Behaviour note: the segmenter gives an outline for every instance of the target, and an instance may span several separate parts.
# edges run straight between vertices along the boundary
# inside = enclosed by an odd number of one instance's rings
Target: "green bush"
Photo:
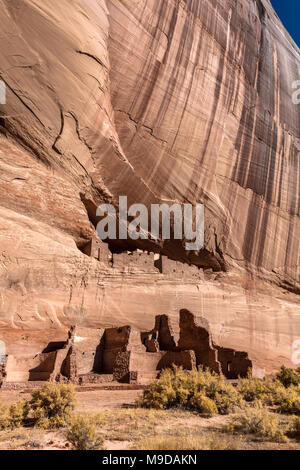
[[[296,371],[292,369],[288,368],[287,368],[283,365],[277,375],[277,379],[283,384],[283,386],[287,388],[291,386],[296,386],[300,384],[300,375],[298,370]]]
[[[288,434],[292,437],[300,441],[300,419],[299,417],[295,417],[288,431]]]
[[[285,394],[286,390],[285,388],[279,380],[275,380],[267,377],[262,380],[256,379],[252,379],[250,375],[246,378],[240,379],[240,383],[239,392],[244,400],[247,402],[252,402],[261,401],[268,405],[275,405],[280,403],[282,399]]]
[[[300,416],[300,385],[296,386],[291,386],[285,390],[285,394],[282,397],[280,403],[278,403],[278,411],[282,413],[289,414],[293,414],[299,416]]]
[[[216,403],[212,400],[204,395],[200,393],[196,393],[190,398],[190,402],[189,404],[191,408],[197,410],[202,414],[209,416],[214,416],[212,415],[218,414],[218,409]]]
[[[72,384],[59,384],[48,382],[42,389],[33,391],[30,403],[36,425],[45,428],[56,428],[63,427],[67,424],[76,405],[75,390]]]
[[[0,430],[8,429],[12,430],[23,426],[27,418],[29,411],[29,407],[28,402],[24,401],[19,401],[9,407],[2,405],[0,408]]]
[[[244,400],[247,402],[260,402],[266,405],[272,406],[277,405],[277,411],[281,413],[300,415],[300,384],[294,386],[292,382],[297,382],[296,375],[294,371],[283,366],[277,375],[277,379],[268,378],[267,376],[264,380],[252,379],[250,376],[244,379],[240,379],[240,385],[239,392]]]
[[[8,406],[7,406],[2,403],[0,403],[0,430],[3,430],[8,428],[9,427],[8,422],[8,414],[9,410]]]
[[[283,429],[281,429],[278,417],[270,412],[259,403],[252,407],[247,407],[242,411],[238,413],[233,417],[230,425],[226,427],[226,431],[241,434],[253,434],[266,440],[278,442],[284,442],[288,440]]]
[[[10,406],[9,413],[9,415],[10,425],[12,429],[18,428],[24,425],[29,413],[30,409],[28,402],[24,400],[22,400]]]
[[[86,416],[78,415],[71,418],[68,430],[67,437],[69,441],[73,446],[77,450],[98,450],[103,447],[104,439],[98,435],[97,431],[97,427],[90,417]]]
[[[175,407],[179,407],[202,412],[207,414],[208,409],[210,414],[216,411],[221,414],[227,414],[233,411],[237,405],[241,405],[242,401],[241,397],[237,390],[222,376],[201,368],[197,371],[187,371],[174,366],[172,369],[163,370],[158,381],[152,383],[149,388],[144,391],[143,396],[139,404],[144,407],[160,409],[165,409]],[[206,398],[204,407],[204,398]],[[210,402],[214,402],[214,405]]]

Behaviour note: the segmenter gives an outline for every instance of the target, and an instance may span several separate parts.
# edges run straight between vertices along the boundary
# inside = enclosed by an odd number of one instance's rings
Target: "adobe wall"
[[[180,310],[180,336],[178,346],[180,350],[194,350],[196,357],[196,361],[197,367],[203,365],[201,366],[207,367],[216,372],[221,374],[221,366],[217,359],[217,351],[213,346],[211,334],[210,334],[208,322],[203,318],[199,317],[195,318],[193,314],[187,310]]]
[[[77,363],[77,370],[79,375],[86,374],[94,370],[98,370],[101,366],[97,360],[97,364],[95,364],[96,360],[97,349],[96,348],[94,349],[88,348],[84,351],[84,345],[79,345],[81,346],[80,348],[77,344],[74,348],[74,349],[76,353]]]
[[[119,351],[116,356],[115,359],[113,370],[113,379],[116,381],[124,383],[129,382],[130,378],[130,352],[128,351]]]
[[[170,259],[166,256],[162,255],[157,255],[151,252],[137,250],[133,252],[111,253],[109,245],[96,238],[92,238],[85,246],[82,250],[83,253],[100,261],[109,267],[120,270],[122,272],[129,272],[132,270],[136,270],[147,273],[159,273],[169,277],[175,277],[176,279],[197,280],[204,279],[203,270],[194,265],[191,265]],[[159,256],[159,259],[155,259],[156,256]]]
[[[0,388],[1,388],[6,379],[6,356],[5,359],[5,363],[2,363],[1,361],[0,368]]]
[[[109,384],[114,381],[114,379],[113,374],[101,374],[90,372],[91,373],[80,375],[79,374],[76,382],[80,385],[103,384]]]
[[[65,378],[72,382],[77,382],[78,374],[78,370],[77,363],[78,365],[77,355],[76,351],[73,345],[69,347],[65,360],[63,362],[61,369],[61,375]]]
[[[149,353],[145,352],[141,353],[131,352],[130,357],[130,371],[137,371],[140,373],[155,373],[160,371],[159,364],[165,353],[161,351],[156,353]]]
[[[197,280],[204,279],[203,270],[194,265],[190,265],[177,261],[169,259],[167,256],[161,255],[159,259],[155,261],[155,265],[158,269],[160,273],[165,275],[169,277],[181,278],[182,279],[193,279]]]
[[[170,318],[166,315],[159,315],[155,317],[155,324],[154,329],[149,332],[141,332],[141,340],[145,347],[147,352],[156,352],[160,350],[163,351],[171,351],[176,349],[176,342],[174,332],[171,323]]]
[[[156,317],[156,324],[155,328],[158,333],[158,337],[157,337],[160,350],[165,351],[173,351],[176,347],[176,343],[173,330],[170,319],[167,315],[161,315]]]
[[[68,349],[69,348],[65,347],[56,351],[56,356],[54,365],[53,370],[50,377],[50,380],[56,381],[60,381],[66,358],[68,351]]]
[[[131,328],[128,326],[123,326],[125,327],[113,328],[108,328],[105,330],[104,337],[104,348],[107,350],[118,349],[126,347],[129,341],[130,332]]]
[[[155,268],[154,263],[154,253],[144,252],[135,251],[127,255],[127,259],[126,260],[128,264],[129,268],[134,268],[147,272],[153,272]]]
[[[105,329],[95,329],[76,327],[72,327],[69,332],[69,336],[64,348],[57,350],[54,368],[50,378],[57,381],[66,380],[77,381],[78,375],[85,375],[90,373],[96,369],[102,367],[102,347],[101,347]]]
[[[172,367],[172,365],[180,366],[187,370],[193,370],[196,366],[196,359],[194,351],[167,351],[169,352],[161,351],[154,353],[140,353],[132,351],[127,351],[125,352],[120,352],[116,359],[113,376],[116,381],[131,383],[136,381],[142,383],[145,379],[149,378],[150,380],[156,378],[161,370]]]
[[[229,379],[234,379],[238,377],[246,377],[249,371],[252,367],[252,361],[250,361],[246,352],[239,352],[232,349],[216,346],[218,353],[218,359],[221,364],[221,369],[223,374]]]
[[[5,368],[6,374],[5,382],[17,382],[36,381],[49,380],[54,368],[55,361],[56,357],[56,352],[53,352],[44,354],[42,353],[34,357],[26,358],[17,358],[11,355],[8,355]]]
[[[98,239],[94,238],[88,242],[82,250],[83,253],[97,260],[102,262],[107,265],[108,265],[111,260],[111,252],[110,252],[108,244],[105,243]]]
[[[77,370],[78,375],[88,374],[92,371],[96,371],[101,370],[102,366],[102,360],[101,355],[103,336],[105,332],[105,329],[95,329],[76,327],[73,334],[73,346],[74,352],[76,352]]]
[[[174,365],[181,367],[186,370],[191,370],[196,369],[196,357],[194,351],[190,350],[191,351],[169,351],[164,354],[159,362],[157,366],[159,370],[170,368]]]
[[[112,328],[106,329],[103,338],[103,344],[101,349],[102,355],[102,362],[101,369],[102,373],[112,374],[116,358],[119,352],[126,350],[129,340],[131,328],[128,326],[117,328]]]
[[[128,257],[127,253],[123,252],[124,253],[117,254],[113,253],[112,258],[112,265],[114,269],[124,270],[127,266],[128,265],[127,261],[127,257]]]
[[[162,358],[166,354],[163,352],[149,353],[145,352],[127,351],[125,352],[119,352],[116,359],[114,370],[114,380],[122,382],[132,383],[133,382],[137,382],[141,383],[142,379],[150,375],[152,378],[156,378],[160,370],[158,366]]]
[[[118,254],[112,254],[112,264],[113,268],[122,270],[126,269],[127,271],[133,269],[148,273],[146,272],[153,273],[157,271],[154,262],[154,253],[138,251],[132,252],[125,252]]]
[[[24,358],[17,358],[11,355],[7,357],[5,368],[6,376],[4,381],[8,383],[13,382],[41,381],[52,380],[58,381],[65,380],[71,380],[75,381],[79,374],[87,374],[94,370],[98,351],[105,329],[100,329],[78,328],[72,327],[66,342],[57,343],[58,350],[51,351],[56,346],[52,342],[44,349],[52,352],[42,353],[34,357]]]
[[[0,382],[11,383],[50,380],[86,383],[89,378],[95,383],[101,383],[109,377],[122,382],[142,381],[146,378],[151,379],[155,378],[162,369],[170,367],[174,364],[188,370],[201,366],[206,367],[218,373],[223,373],[228,379],[234,379],[246,376],[252,365],[247,353],[215,345],[212,340],[208,322],[200,317],[195,317],[189,310],[181,310],[179,324],[180,329],[179,340],[175,337],[169,317],[165,315],[156,316],[153,330],[146,332],[141,332],[129,326],[125,326],[117,328],[95,329],[72,327],[65,342],[60,342],[56,345],[59,349],[53,350],[55,343],[50,343],[44,352],[34,357],[18,358],[11,355],[7,357],[6,364],[1,373]]]

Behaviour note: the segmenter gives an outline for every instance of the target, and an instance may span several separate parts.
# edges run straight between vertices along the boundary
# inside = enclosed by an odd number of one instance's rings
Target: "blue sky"
[[[270,0],[273,6],[285,27],[298,45],[300,48],[300,0]]]

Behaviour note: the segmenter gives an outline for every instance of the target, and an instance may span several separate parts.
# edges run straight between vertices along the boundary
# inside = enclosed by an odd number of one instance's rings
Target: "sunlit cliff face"
[[[209,319],[217,343],[248,351],[271,369],[276,362],[290,361],[293,341],[300,335],[299,319],[299,154],[300,124],[299,106],[293,102],[294,84],[300,79],[299,52],[276,16],[268,1],[237,1],[109,0],[49,1],[28,0],[24,2],[1,2],[0,77],[5,86],[5,104],[1,104],[0,172],[0,269],[0,325],[11,332],[23,328],[30,330],[31,340],[8,339],[9,346],[31,348],[44,338],[33,335],[36,330],[64,329],[75,322],[91,326],[129,324],[148,329],[155,315],[165,313],[175,316],[182,307]],[[205,233],[203,250],[187,255],[181,242],[111,244],[112,251],[146,250],[214,271],[204,273],[202,282],[188,283],[183,280],[157,278],[151,273],[111,271],[81,251],[96,234],[96,208],[103,202],[117,204],[119,196],[128,196],[128,204],[188,203],[205,205]]]

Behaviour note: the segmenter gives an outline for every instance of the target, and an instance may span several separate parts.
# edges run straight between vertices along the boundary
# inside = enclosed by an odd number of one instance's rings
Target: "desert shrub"
[[[224,382],[222,386],[218,391],[211,395],[216,404],[219,414],[224,415],[234,412],[238,408],[243,407],[243,402],[235,388],[231,384],[229,388]]]
[[[244,400],[248,402],[252,402],[257,400],[261,400],[265,395],[269,393],[269,391],[264,381],[257,379],[253,379],[249,374],[248,377],[240,379],[240,383],[239,392],[242,396]]]
[[[290,385],[286,388],[279,379],[266,378],[263,380],[248,378],[244,379],[240,379],[240,385],[239,392],[244,400],[247,402],[260,402],[266,405],[277,405],[277,411],[281,413],[300,415],[300,386]],[[286,385],[290,380],[284,381]]]
[[[299,417],[295,417],[293,421],[288,430],[288,435],[300,441],[300,419]]]
[[[264,378],[264,383],[267,389],[267,393],[262,397],[264,403],[268,405],[279,405],[284,397],[286,393],[286,390],[279,380],[270,378]]]
[[[42,389],[33,391],[30,403],[36,425],[45,428],[57,428],[65,426],[70,418],[76,404],[75,391],[73,386],[69,384],[59,384],[48,382]]]
[[[260,404],[259,403],[252,407],[248,407],[234,416],[230,424],[226,427],[226,431],[241,434],[253,434],[266,440],[278,442],[285,442],[287,438],[283,429],[281,429],[278,417]]]
[[[242,445],[236,437],[233,439],[224,438],[215,436],[216,437],[210,438],[203,436],[188,435],[186,436],[158,436],[151,438],[143,439],[133,446],[135,450],[163,450],[167,451],[178,450],[236,450]]]
[[[25,422],[29,412],[29,404],[25,400],[17,402],[9,407],[4,405],[0,406],[0,430],[8,429],[12,430],[23,426]]]
[[[204,397],[210,401],[206,400],[206,413],[208,407],[212,413],[217,409],[217,413],[224,414],[230,413],[237,406],[241,404],[242,400],[240,394],[230,383],[226,382],[224,377],[209,371],[201,368],[197,371],[187,371],[174,366],[172,369],[167,369],[162,372],[158,381],[152,383],[149,388],[144,391],[142,398],[139,404],[144,407],[160,409],[165,409],[175,407],[180,407],[192,410],[201,411],[204,407],[201,403]],[[212,405],[211,401],[214,401],[215,407]]]
[[[72,416],[68,429],[67,438],[76,450],[98,450],[103,447],[104,439],[98,435],[97,431],[97,427],[90,417],[81,415],[76,416]]]
[[[286,390],[280,381],[267,377],[262,380],[256,379],[248,375],[248,377],[240,379],[240,383],[239,392],[244,400],[247,402],[252,402],[261,401],[266,404],[269,405],[279,404],[284,396]]]
[[[300,382],[300,375],[298,370],[296,371],[292,369],[288,368],[287,368],[283,365],[277,375],[277,379],[283,384],[283,386],[287,388],[291,386],[297,386]]]
[[[13,429],[18,428],[24,425],[29,413],[30,409],[28,402],[24,400],[22,400],[10,406],[9,411],[9,415],[10,427]]]
[[[299,416],[300,416],[300,385],[296,386],[291,386],[285,390],[285,392],[282,396],[280,401],[278,404],[278,411],[282,413],[289,414],[293,414]]]
[[[0,403],[0,430],[3,430],[8,428],[8,406],[6,406],[2,403]]]
[[[212,416],[216,414],[218,414],[218,409],[216,403],[212,400],[204,395],[200,393],[196,393],[190,398],[190,402],[189,404],[191,408],[197,410],[202,414],[204,414],[208,416]]]
[[[39,441],[33,440],[28,440],[21,446],[27,450],[39,449],[43,449],[43,445]]]

